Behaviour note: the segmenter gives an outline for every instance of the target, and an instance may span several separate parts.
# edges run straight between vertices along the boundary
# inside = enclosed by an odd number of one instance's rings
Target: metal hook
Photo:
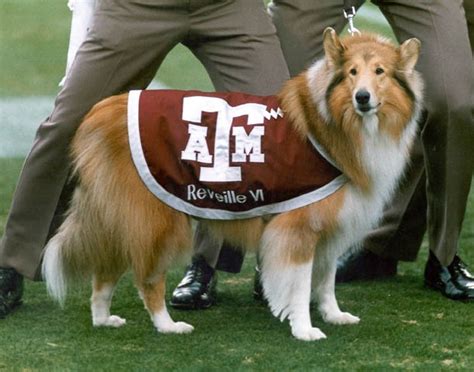
[[[356,27],[355,29],[353,18],[354,18],[356,14],[356,10],[354,6],[352,6],[349,10],[343,9],[343,12],[344,16],[348,21],[349,25],[348,30],[352,37],[355,34],[361,34],[361,33]]]

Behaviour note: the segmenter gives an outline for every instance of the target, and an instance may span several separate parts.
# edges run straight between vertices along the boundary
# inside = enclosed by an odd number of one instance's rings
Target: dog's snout
[[[358,104],[364,105],[369,103],[370,98],[370,94],[367,90],[363,89],[361,89],[356,93],[355,98]]]

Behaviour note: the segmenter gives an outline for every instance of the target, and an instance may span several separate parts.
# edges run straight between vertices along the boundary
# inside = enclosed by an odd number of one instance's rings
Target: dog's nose
[[[363,89],[360,89],[356,94],[355,98],[358,104],[363,105],[367,104],[369,102],[370,98],[370,94],[367,90]]]

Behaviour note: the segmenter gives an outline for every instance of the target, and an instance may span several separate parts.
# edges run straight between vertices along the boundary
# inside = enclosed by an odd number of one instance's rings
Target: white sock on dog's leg
[[[284,267],[273,263],[271,259],[267,256],[267,261],[262,261],[262,282],[264,289],[264,294],[268,301],[272,313],[282,321],[288,317],[293,336],[301,340],[310,341],[327,338],[318,328],[312,326],[310,316],[310,299],[311,281],[312,261],[301,265],[288,266]]]
[[[165,303],[164,302],[162,307],[158,312],[153,313],[151,317],[154,325],[158,331],[158,332],[163,333],[179,333],[177,334],[185,333],[189,333],[195,330],[193,326],[184,322],[174,322],[170,316],[167,310]]]
[[[126,320],[118,316],[114,315],[110,315],[110,310],[111,302],[115,286],[110,284],[102,284],[100,290],[94,289],[93,294],[91,300],[91,305],[93,326],[122,327],[126,322]]]
[[[347,324],[357,324],[361,319],[349,313],[341,311],[338,305],[335,294],[335,278],[337,267],[336,260],[329,259],[329,261],[322,264],[316,264],[314,270],[313,276],[314,290],[314,295],[315,299],[318,303],[318,308],[324,321],[328,323],[340,325]]]
[[[318,328],[312,326],[310,314],[311,279],[312,271],[312,261],[310,262],[299,266],[292,270],[293,281],[291,297],[289,307],[291,309],[288,316],[290,323],[292,335],[298,339],[306,341],[312,341],[326,338],[326,335]]]

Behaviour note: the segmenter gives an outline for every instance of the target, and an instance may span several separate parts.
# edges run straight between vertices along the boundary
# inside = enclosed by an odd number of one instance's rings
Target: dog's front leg
[[[288,277],[290,288],[292,288],[290,300],[287,309],[283,310],[282,314],[288,313],[288,316],[291,328],[292,335],[298,339],[308,341],[316,340],[326,338],[326,335],[318,328],[312,326],[310,315],[311,278],[312,265],[312,261],[310,262],[296,266],[284,274],[283,275]]]
[[[337,267],[337,263],[336,250],[328,247],[318,247],[316,250],[317,254],[314,260],[313,277],[313,297],[318,303],[318,308],[325,322],[333,324],[357,324],[361,319],[347,312],[342,312],[338,305],[335,294],[335,278]]]
[[[282,321],[288,317],[293,336],[300,340],[311,341],[326,338],[325,334],[319,329],[312,326],[310,315],[311,278],[313,254],[312,249],[313,245],[300,245],[301,249],[288,247],[305,243],[297,238],[293,233],[279,229],[267,228],[263,237],[260,253],[262,260],[262,285],[272,313]],[[303,247],[310,247],[310,251],[301,254]]]

